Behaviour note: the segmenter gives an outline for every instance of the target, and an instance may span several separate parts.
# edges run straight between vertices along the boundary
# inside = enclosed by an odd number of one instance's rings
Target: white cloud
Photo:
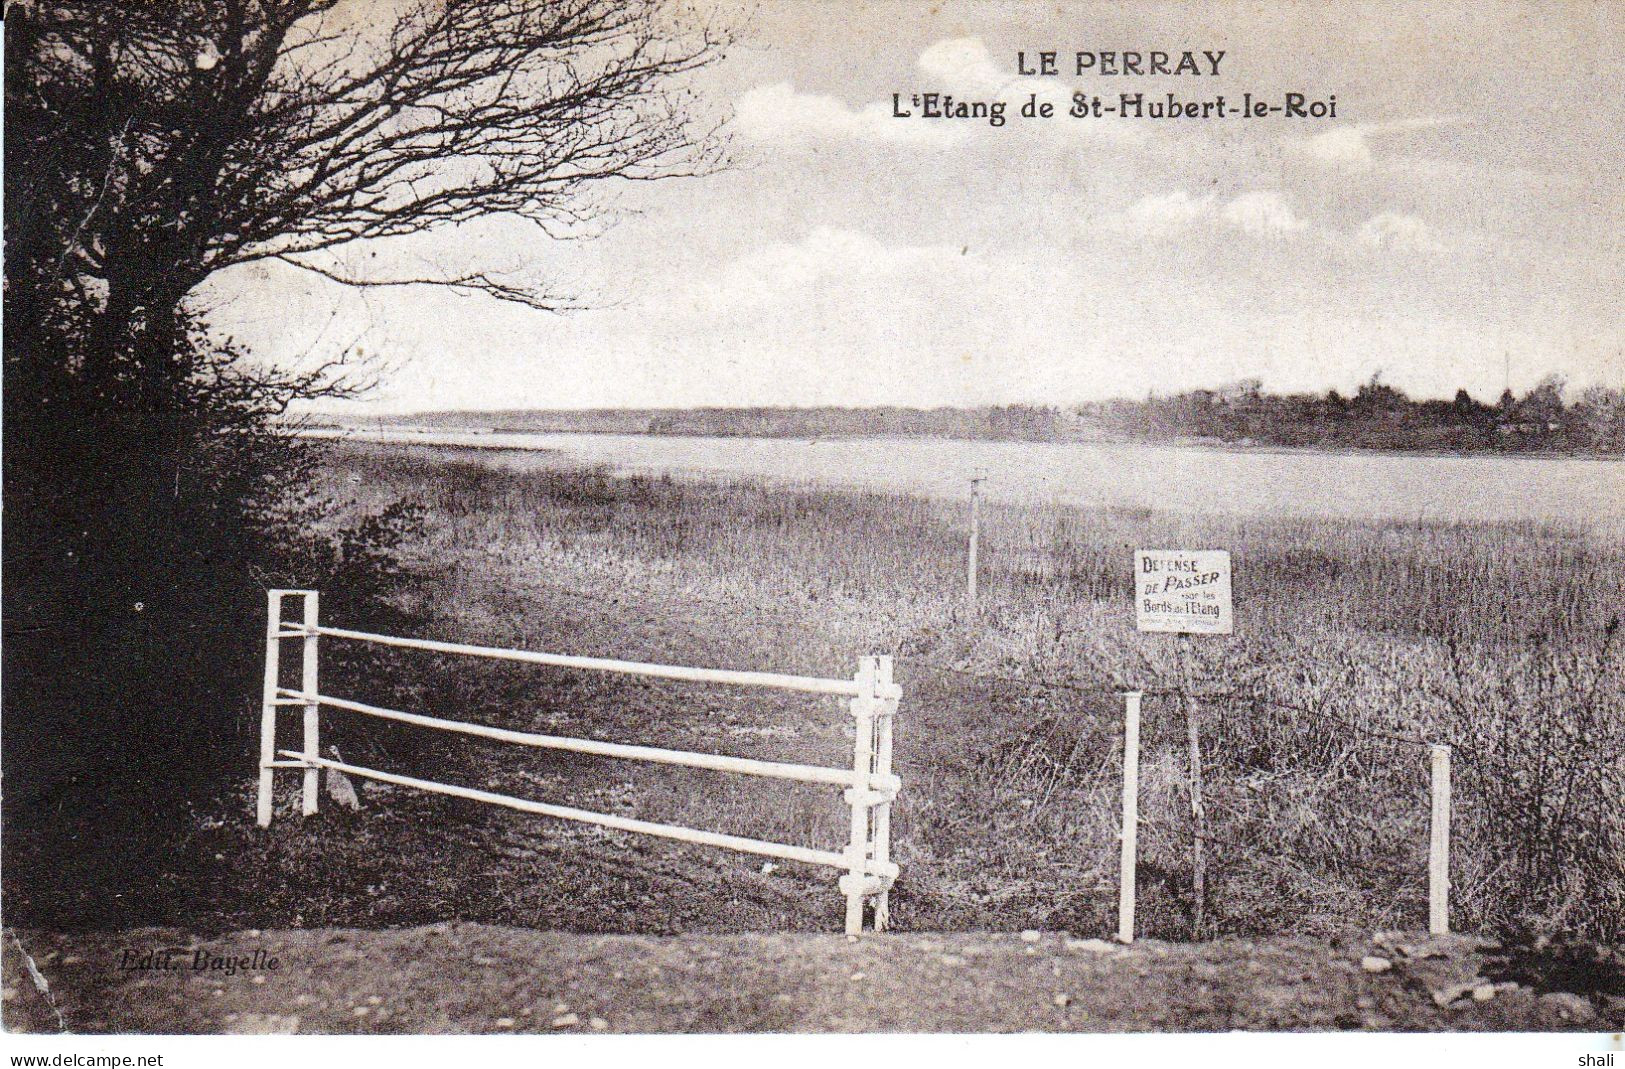
[[[1386,122],[1338,126],[1316,136],[1292,143],[1298,150],[1322,163],[1360,169],[1369,168],[1375,161],[1372,145],[1372,137],[1380,139],[1388,135],[1448,126],[1462,121],[1459,116],[1436,116]]]
[[[1301,151],[1323,162],[1361,167],[1368,166],[1373,162],[1371,150],[1366,139],[1366,129],[1359,126],[1346,126],[1332,129],[1296,144]]]
[[[1304,230],[1307,225],[1293,210],[1282,195],[1274,191],[1257,191],[1241,195],[1230,201],[1222,210],[1225,221],[1255,236],[1272,236],[1289,234]]]
[[[750,252],[726,265],[707,288],[710,305],[728,306],[778,300],[787,293],[805,291],[831,283],[843,287],[872,284],[878,280],[925,271],[934,271],[958,258],[960,251],[946,245],[890,246],[865,233],[819,226],[799,242],[770,244]]]
[[[1335,229],[1313,224],[1296,213],[1288,199],[1275,190],[1249,191],[1226,201],[1212,194],[1194,195],[1182,190],[1144,197],[1103,220],[1107,227],[1120,233],[1168,237],[1198,229],[1237,231],[1257,239],[1313,239],[1331,248],[1363,254],[1437,255],[1446,251],[1446,245],[1433,227],[1417,216],[1396,212],[1380,212],[1353,230]]]
[[[1214,214],[1216,198],[1211,195],[1194,196],[1180,189],[1168,193],[1144,197],[1108,220],[1127,229],[1163,230],[1180,228],[1197,222]]]
[[[997,66],[985,44],[977,37],[940,40],[929,47],[919,56],[918,65],[922,71],[943,82],[946,86],[963,90],[997,89],[1016,80]]]
[[[1432,229],[1422,220],[1412,215],[1384,212],[1370,219],[1356,232],[1355,239],[1359,245],[1371,251],[1411,253],[1432,255],[1444,252],[1444,244],[1435,237]]]
[[[1309,224],[1296,214],[1285,197],[1273,190],[1247,192],[1225,202],[1212,194],[1192,195],[1180,189],[1171,192],[1143,198],[1106,220],[1114,229],[1140,232],[1169,233],[1198,226],[1222,226],[1238,229],[1254,237],[1282,237],[1306,230]]]

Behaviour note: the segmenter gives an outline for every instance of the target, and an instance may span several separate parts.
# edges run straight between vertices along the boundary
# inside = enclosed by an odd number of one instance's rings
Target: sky
[[[477,265],[550,282],[585,307],[562,315],[428,288],[353,291],[279,263],[229,269],[198,294],[218,326],[270,360],[293,363],[357,351],[377,369],[379,386],[341,410],[357,415],[441,409],[1023,403],[1065,405],[1260,379],[1271,391],[1351,390],[1374,375],[1417,396],[1450,396],[1460,387],[1485,400],[1558,373],[1575,392],[1591,384],[1625,387],[1625,321],[1617,305],[1625,258],[1625,6],[1617,3],[1033,4],[761,0],[733,48],[691,85],[707,112],[727,121],[734,164],[718,174],[616,190],[612,223],[591,240],[549,242],[528,224],[498,216],[382,252],[381,262]],[[1122,92],[1157,100],[1336,98],[1337,116],[1160,120],[1065,117],[1074,91],[1114,103]],[[1077,75],[1076,52],[1158,51],[1224,52],[1217,76]],[[1007,121],[894,118],[893,95],[931,92],[1008,103]],[[1056,50],[1060,76],[1022,76],[1016,54]],[[1022,120],[1013,113],[1030,96],[1057,104],[1057,118]]]

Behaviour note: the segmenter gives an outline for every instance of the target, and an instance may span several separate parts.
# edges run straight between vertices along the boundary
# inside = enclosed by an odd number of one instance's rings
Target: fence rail
[[[889,924],[888,893],[900,870],[890,859],[890,808],[902,785],[892,770],[892,722],[901,697],[889,657],[863,657],[852,680],[654,664],[389,636],[319,625],[318,591],[277,589],[268,591],[265,674],[262,707],[257,818],[262,827],[272,823],[274,772],[293,769],[302,772],[301,811],[306,817],[317,812],[317,778],[323,769],[425,791],[572,821],[845,870],[836,884],[846,900],[845,931],[854,935],[862,930],[865,900],[874,898],[874,930],[883,930]],[[771,761],[527,732],[391,709],[319,692],[319,641],[324,637],[449,654],[703,683],[758,687],[846,697],[855,723],[853,763],[851,769]],[[373,769],[320,756],[320,707],[511,744],[846,788],[842,797],[851,810],[851,835],[844,851],[824,850],[606,814]],[[276,742],[279,711],[285,708],[302,709],[302,749],[279,749]],[[280,685],[282,642],[297,639],[302,645],[301,685],[296,689]],[[296,624],[282,619],[285,598],[302,598],[302,619]]]
[[[279,638],[303,638],[313,635],[365,642],[380,645],[559,667],[600,671],[674,680],[772,688],[810,693],[857,697],[861,694],[856,680],[832,679],[785,674],[654,664],[611,659],[556,654],[392,636],[309,624],[279,631]]]

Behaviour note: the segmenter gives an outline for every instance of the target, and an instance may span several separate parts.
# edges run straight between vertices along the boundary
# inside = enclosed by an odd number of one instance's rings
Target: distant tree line
[[[648,421],[649,433],[810,437],[854,437],[881,433],[894,436],[1034,440],[1049,440],[1060,437],[1064,419],[1058,409],[1034,406],[1014,405],[966,409],[952,408],[916,409],[896,407],[857,409],[826,407],[799,409],[748,408],[742,409],[707,409],[657,414]]]
[[[859,408],[832,406],[806,407],[727,407],[680,409],[628,409],[468,411],[432,411],[360,421],[305,419],[306,425],[337,425],[376,428],[482,431],[518,433],[587,433],[789,438],[919,437],[963,439],[1056,440],[1068,437],[1069,417],[1058,408],[1024,405],[924,409],[890,406]]]
[[[1568,401],[1563,379],[1550,375],[1519,397],[1507,389],[1494,404],[1481,403],[1462,388],[1450,399],[1413,399],[1374,376],[1349,397],[1340,393],[1275,395],[1265,393],[1255,378],[1216,390],[1195,390],[1138,402],[1115,401],[1083,406],[1076,413],[1082,422],[1110,435],[1152,440],[1197,439],[1282,446],[1415,450],[1620,453],[1625,450],[1625,390],[1594,386]]]
[[[521,410],[501,412],[432,412],[384,419],[389,425],[515,432],[557,432],[796,438],[897,436],[1019,441],[1119,440],[1216,442],[1268,446],[1411,451],[1625,453],[1625,388],[1590,387],[1570,400],[1561,377],[1549,376],[1520,396],[1507,389],[1494,404],[1485,404],[1459,389],[1453,399],[1412,399],[1375,375],[1348,397],[1334,389],[1322,394],[1268,394],[1258,379],[1142,400],[1117,399],[1068,408],[1019,404],[965,408],[756,407],[673,409]]]

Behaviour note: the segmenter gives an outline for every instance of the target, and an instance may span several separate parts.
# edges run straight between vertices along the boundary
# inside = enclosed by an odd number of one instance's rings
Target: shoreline
[[[1294,456],[1533,460],[1625,463],[1625,455],[1590,451],[1468,450],[1302,446],[1236,442],[1199,438],[1152,439],[1099,437],[1025,439],[893,434],[833,434],[813,436],[717,433],[704,434],[652,431],[581,429],[554,430],[430,427],[372,428],[329,424],[290,428],[293,436],[317,440],[359,440],[390,444],[416,444],[482,449],[533,452],[555,451],[545,447],[499,443],[420,441],[429,436],[487,437],[554,436],[688,440],[802,442],[813,445],[823,442],[943,442],[996,445],[1140,447],[1190,450],[1225,454]]]

